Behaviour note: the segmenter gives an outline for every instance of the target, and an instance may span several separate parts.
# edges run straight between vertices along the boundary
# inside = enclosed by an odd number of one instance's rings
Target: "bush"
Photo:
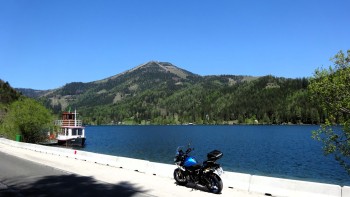
[[[42,105],[36,101],[32,99],[26,98],[22,98],[10,104],[9,110],[5,117],[2,125],[1,132],[4,136],[11,139],[15,139],[15,136],[18,134],[22,135],[22,139],[24,142],[35,143],[42,141],[46,134],[50,126],[52,126],[52,116],[49,110],[48,110]]]

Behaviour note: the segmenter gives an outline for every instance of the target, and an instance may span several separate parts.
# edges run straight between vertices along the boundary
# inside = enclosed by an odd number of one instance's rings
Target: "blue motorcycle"
[[[215,150],[207,154],[207,160],[200,165],[195,158],[189,155],[189,154],[193,149],[188,146],[187,150],[183,152],[183,146],[177,147],[176,155],[174,161],[177,167],[174,171],[174,178],[179,185],[186,185],[190,182],[196,184],[204,186],[211,192],[216,194],[220,194],[223,188],[223,183],[220,177],[223,173],[222,167],[216,161],[224,155],[221,151]]]

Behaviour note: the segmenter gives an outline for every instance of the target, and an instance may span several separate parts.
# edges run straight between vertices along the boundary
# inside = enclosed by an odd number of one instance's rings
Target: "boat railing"
[[[82,120],[56,120],[55,123],[55,125],[60,126],[82,126]]]

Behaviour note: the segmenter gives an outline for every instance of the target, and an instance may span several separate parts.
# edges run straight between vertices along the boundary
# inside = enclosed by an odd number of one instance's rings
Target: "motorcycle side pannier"
[[[216,160],[220,159],[223,155],[224,154],[220,151],[218,150],[214,150],[210,152],[207,154],[208,161],[209,160]]]

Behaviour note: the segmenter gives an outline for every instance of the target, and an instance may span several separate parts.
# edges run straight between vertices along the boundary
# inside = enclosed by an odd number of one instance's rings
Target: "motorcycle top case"
[[[220,159],[223,155],[224,154],[220,151],[218,150],[214,150],[210,152],[207,154],[208,161],[209,160],[216,160]]]
[[[189,157],[186,158],[184,162],[184,166],[186,167],[190,167],[196,165],[198,163],[194,157],[189,156]]]

